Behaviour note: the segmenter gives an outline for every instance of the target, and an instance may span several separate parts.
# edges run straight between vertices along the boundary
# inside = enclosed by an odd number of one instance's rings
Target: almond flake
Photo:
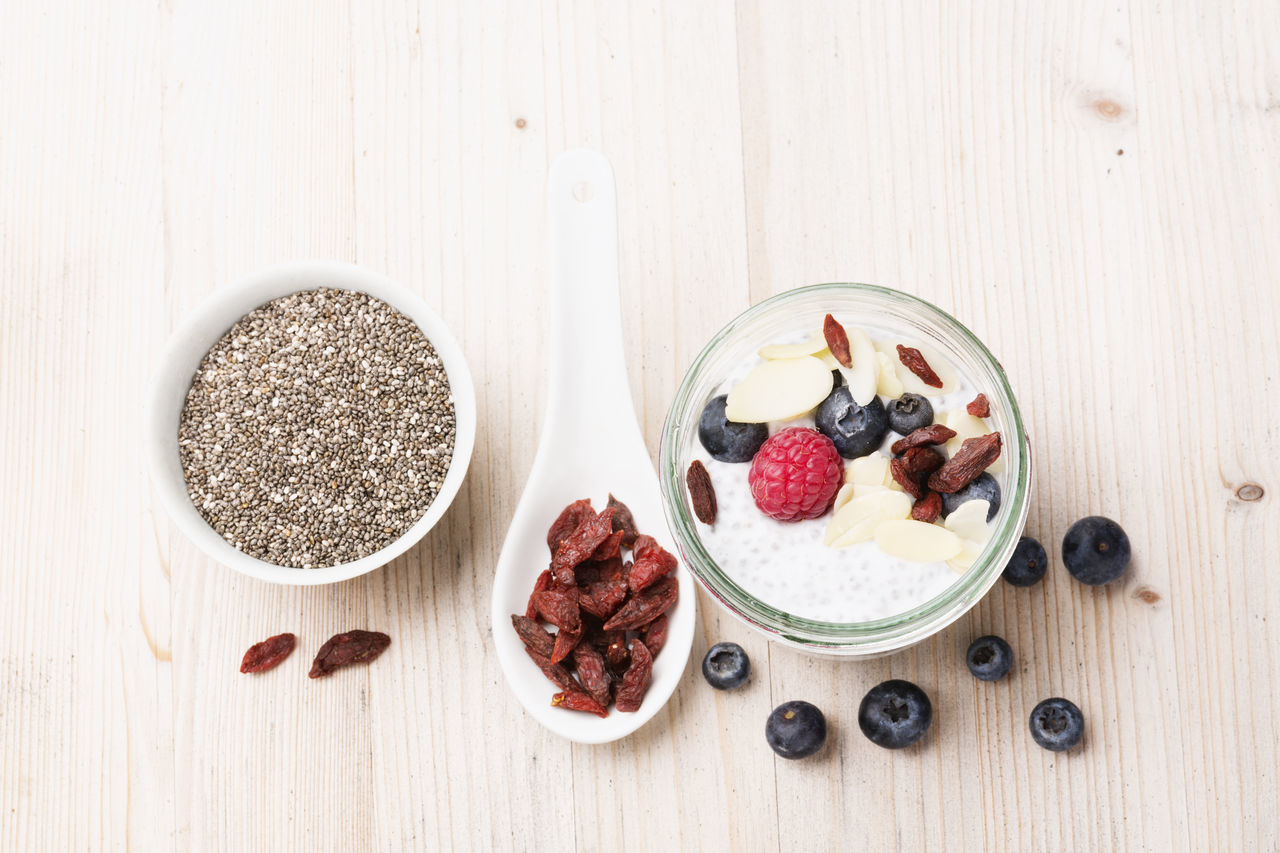
[[[861,406],[869,405],[876,395],[878,373],[874,346],[864,330],[856,327],[846,329],[851,349],[852,367],[840,369],[849,387],[854,402]]]
[[[805,342],[793,344],[778,344],[762,347],[758,352],[759,357],[768,360],[791,359],[814,355],[826,349],[827,345],[822,332],[813,333]]]
[[[889,458],[878,453],[873,453],[866,456],[853,459],[847,466],[845,479],[847,483],[874,485],[884,485],[888,479],[888,470]]]
[[[801,358],[769,360],[756,367],[745,379],[728,393],[725,416],[732,421],[742,423],[761,423],[791,419],[809,412],[825,399],[832,389],[833,378],[831,373],[820,359],[808,355]]]
[[[920,394],[927,397],[936,397],[952,393],[958,386],[958,378],[949,361],[938,355],[934,350],[910,341],[888,340],[875,342],[876,350],[886,355],[889,359],[899,380],[905,391]],[[899,360],[896,347],[900,344],[919,350],[943,384],[941,388],[935,388],[927,385]]]
[[[985,500],[972,500],[964,503],[948,516],[944,522],[944,527],[964,539],[979,545],[984,545],[989,537],[989,528],[987,522],[987,515],[990,509],[990,503]]]
[[[832,508],[833,512],[838,512],[843,506],[851,501],[855,496],[856,485],[849,483],[845,483],[838,491],[834,500]]]
[[[911,511],[911,502],[907,495],[880,488],[876,492],[856,498],[837,512],[828,525],[824,538],[824,543],[833,547],[845,547],[870,540],[880,524],[892,519],[905,519]]]
[[[909,519],[884,521],[875,529],[875,542],[885,553],[908,561],[926,563],[947,561],[959,555],[963,549],[963,542],[959,536],[943,527]]]
[[[895,399],[902,396],[904,390],[902,382],[898,378],[893,363],[885,353],[877,351],[875,355],[877,366],[877,393]]]

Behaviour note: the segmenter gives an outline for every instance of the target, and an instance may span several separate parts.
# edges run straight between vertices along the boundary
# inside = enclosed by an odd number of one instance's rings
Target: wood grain
[[[496,2],[163,3],[14,4],[0,33],[0,567],[0,849],[650,849],[1259,850],[1279,847],[1280,712],[1276,712],[1280,446],[1280,158],[1280,10],[1268,3],[885,4]],[[685,368],[711,333],[755,300],[815,280],[875,281],[915,293],[952,312],[988,342],[1012,376],[1033,436],[1035,499],[1027,529],[1054,552],[1072,519],[1101,512],[1125,524],[1138,557],[1122,585],[1083,589],[1058,566],[1034,589],[999,586],[968,616],[936,638],[888,659],[858,663],[809,658],[748,633],[704,596],[693,661],[667,709],[630,740],[600,748],[565,744],[541,731],[506,691],[486,625],[492,566],[531,460],[544,401],[543,191],[549,159],[573,144],[603,149],[617,171],[625,340],[642,428],[655,451],[667,405]],[[285,590],[244,579],[203,559],[162,516],[143,473],[138,418],[149,372],[170,329],[221,282],[270,263],[302,256],[351,260],[385,272],[422,294],[458,333],[478,383],[480,426],[470,478],[445,520],[418,548],[375,574],[334,588]],[[934,699],[938,723],[922,747],[899,754],[875,749],[857,733],[856,706],[867,688],[888,676],[917,680]],[[836,733],[828,749],[803,763],[775,759],[760,735],[769,708],[792,697],[819,703]],[[395,642],[378,664],[312,684],[304,676],[309,653],[332,632],[355,627],[387,630]],[[1075,699],[1089,720],[1085,747],[1064,756],[1040,751],[1025,732],[1030,707],[1051,694]],[[703,685],[696,661],[720,638],[743,643],[756,671],[744,690],[718,695]],[[969,639],[1000,632],[1017,651],[1011,680],[977,684],[960,662]],[[274,673],[249,679],[235,670],[244,647],[282,629],[299,633],[301,651]]]

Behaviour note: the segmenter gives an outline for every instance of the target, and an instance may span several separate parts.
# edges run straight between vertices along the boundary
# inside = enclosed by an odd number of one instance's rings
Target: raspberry
[[[753,458],[748,478],[752,494],[757,506],[767,515],[781,521],[795,521],[817,518],[829,509],[843,480],[843,462],[832,440],[814,429],[796,427],[783,430],[772,436],[762,445]]]

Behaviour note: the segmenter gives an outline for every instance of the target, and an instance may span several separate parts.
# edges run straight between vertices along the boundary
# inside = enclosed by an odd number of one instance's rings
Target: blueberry
[[[1012,649],[1002,637],[987,634],[973,641],[966,652],[966,662],[971,673],[978,679],[984,681],[998,681],[1007,675],[1012,667],[1013,659]]]
[[[704,409],[699,420],[698,435],[703,446],[714,459],[724,462],[736,463],[749,462],[768,437],[768,428],[766,424],[748,424],[729,421],[725,415],[727,395],[721,395],[711,399]]]
[[[1022,536],[1003,572],[1003,580],[1016,587],[1029,587],[1039,582],[1044,576],[1048,566],[1047,554],[1043,546],[1034,537]]]
[[[737,688],[746,682],[750,673],[750,660],[744,649],[736,643],[722,642],[714,645],[709,649],[702,662],[702,671],[705,678],[712,687],[721,690]]]
[[[815,417],[817,429],[832,440],[841,456],[850,459],[867,455],[879,449],[888,430],[888,421],[884,405],[875,396],[866,407],[856,404],[848,387],[843,386],[834,389],[828,397],[817,407]]]
[[[765,731],[767,742],[777,755],[789,759],[804,758],[817,752],[825,743],[827,731],[825,717],[817,707],[805,701],[789,701],[775,708],[767,719]]]
[[[934,417],[933,407],[928,399],[921,395],[908,392],[897,399],[890,401],[887,407],[888,422],[891,428],[904,436],[922,427],[932,425]]]
[[[1084,719],[1081,711],[1075,704],[1063,698],[1054,697],[1040,702],[1032,711],[1029,722],[1031,734],[1036,743],[1047,750],[1058,752],[1068,750],[1079,743],[1084,733]]]
[[[991,474],[983,472],[966,487],[952,494],[942,494],[942,516],[948,516],[964,503],[975,499],[987,500],[990,504],[987,515],[987,521],[991,521],[998,511],[1001,503],[1001,491],[998,483]]]
[[[866,737],[879,746],[891,749],[898,749],[912,745],[923,737],[932,722],[932,707],[928,696],[915,684],[902,680],[889,680],[874,687],[866,694],[859,707],[858,718],[859,726]]]
[[[1112,582],[1123,575],[1130,561],[1131,553],[1129,540],[1122,528],[1112,520],[1098,516],[1091,516],[1079,520],[1070,527],[1063,540],[1063,561],[1067,569],[1076,580],[1089,585],[1102,585]]]

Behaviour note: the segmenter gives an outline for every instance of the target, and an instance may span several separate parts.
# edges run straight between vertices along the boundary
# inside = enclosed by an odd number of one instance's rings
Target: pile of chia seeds
[[[268,302],[239,320],[208,352],[196,372],[179,421],[179,450],[189,495],[201,515],[231,545],[249,555],[284,567],[323,568],[362,558],[386,546],[419,520],[439,493],[452,458],[455,436],[455,413],[448,379],[438,354],[416,325],[389,305],[364,293],[318,288]]]

